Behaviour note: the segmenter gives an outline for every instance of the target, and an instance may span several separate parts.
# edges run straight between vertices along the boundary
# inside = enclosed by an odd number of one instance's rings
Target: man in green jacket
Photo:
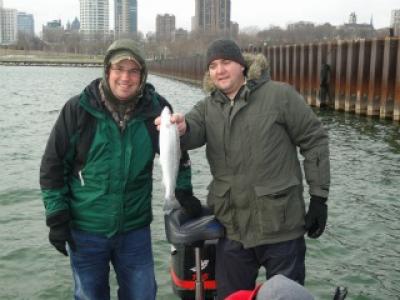
[[[46,223],[50,227],[49,238],[51,244],[64,255],[69,255],[75,284],[75,299],[88,299],[95,300],[110,299],[109,277],[110,261],[114,268],[119,286],[118,293],[119,299],[144,299],[153,300],[156,296],[156,286],[151,241],[150,224],[153,218],[151,205],[153,160],[158,150],[158,132],[154,124],[154,119],[159,116],[163,107],[171,105],[157,93],[152,85],[146,82],[147,76],[147,68],[143,56],[132,40],[117,40],[108,48],[104,61],[104,76],[91,82],[81,94],[74,97],[65,104],[50,134],[40,168],[40,182],[46,214]],[[194,216],[201,211],[200,201],[192,195],[191,172],[188,154],[183,152],[177,182],[176,197],[186,211]]]
[[[305,232],[312,238],[317,238],[323,233],[327,218],[327,201],[330,182],[328,136],[320,121],[298,93],[290,85],[270,80],[266,58],[261,54],[244,58],[238,46],[232,40],[216,40],[207,49],[207,69],[204,81],[209,96],[197,103],[186,116],[176,114],[170,119],[178,124],[182,148],[188,150],[206,145],[206,154],[213,178],[209,186],[207,202],[226,229],[226,237],[218,241],[216,253],[216,275],[218,299],[223,299],[237,290],[253,290],[260,266],[265,267],[267,279],[276,274],[281,274],[304,285],[305,275]],[[304,172],[311,199],[307,214],[303,197],[303,176],[297,153],[298,148],[304,159]]]

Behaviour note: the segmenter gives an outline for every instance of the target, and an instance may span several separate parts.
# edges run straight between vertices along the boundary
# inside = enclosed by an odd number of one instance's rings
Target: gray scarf
[[[122,132],[125,130],[127,122],[131,119],[137,102],[138,97],[135,97],[135,101],[120,101],[115,99],[115,97],[106,97],[107,91],[106,93],[107,88],[105,88],[102,80],[99,85],[101,100],[104,105],[111,114],[113,118],[116,122]]]

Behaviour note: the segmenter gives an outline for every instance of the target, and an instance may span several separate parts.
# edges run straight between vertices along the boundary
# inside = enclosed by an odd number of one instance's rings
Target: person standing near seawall
[[[177,123],[181,135],[181,147],[188,150],[206,145],[206,154],[213,178],[209,188],[207,202],[226,229],[226,237],[218,241],[216,252],[216,278],[218,299],[223,299],[235,291],[254,289],[259,267],[265,266],[267,279],[276,274],[281,274],[304,285],[305,277],[305,232],[312,238],[318,238],[324,231],[327,219],[327,201],[330,182],[330,174],[328,136],[319,120],[301,96],[289,85],[270,80],[266,59],[262,54],[249,56],[246,63],[237,44],[230,40],[216,40],[208,47],[206,58],[208,68],[204,81],[210,95],[198,103],[185,117],[180,114],[172,115],[171,120]],[[311,198],[307,214],[303,197],[302,173],[297,153],[297,147],[304,158],[304,171]],[[158,118],[154,123],[159,124]]]
[[[143,56],[132,40],[117,40],[107,50],[104,61],[104,79],[97,79],[88,85],[81,94],[71,99],[65,104],[51,133],[42,159],[40,171],[40,182],[46,214],[46,223],[50,227],[49,238],[51,244],[62,254],[69,255],[75,284],[75,299],[86,299],[95,300],[110,299],[109,274],[111,261],[117,276],[119,299],[132,299],[153,300],[156,296],[156,288],[151,240],[150,225],[152,218],[151,200],[152,196],[152,173],[155,154],[158,150],[158,133],[154,124],[154,119],[159,116],[163,107],[171,105],[157,93],[152,85],[146,82],[147,76],[147,68]],[[187,212],[194,216],[201,211],[200,201],[192,194],[190,161],[186,151],[182,156],[177,182],[176,197]]]

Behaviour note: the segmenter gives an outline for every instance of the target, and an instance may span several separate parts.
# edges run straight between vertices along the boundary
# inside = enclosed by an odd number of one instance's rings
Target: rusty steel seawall
[[[309,105],[318,107],[328,106],[340,111],[400,121],[400,37],[389,37],[384,39],[358,40],[344,41],[340,40],[330,42],[266,47],[262,49],[251,49],[251,52],[262,51],[269,60],[272,79],[289,83],[295,87],[303,96]],[[147,61],[151,73],[160,75],[200,85],[205,71],[205,56],[195,55],[197,56],[168,59]],[[327,65],[329,69],[329,80],[323,98],[321,84],[322,68]]]

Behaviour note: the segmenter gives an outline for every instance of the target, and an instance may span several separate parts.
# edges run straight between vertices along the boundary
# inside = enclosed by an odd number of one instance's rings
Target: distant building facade
[[[391,26],[390,26],[393,30],[393,34],[396,36],[400,36],[400,9],[395,9],[397,10],[392,10],[391,15]]]
[[[175,33],[175,20],[176,20],[174,15],[165,14],[163,15],[157,15],[156,18],[156,40],[159,41],[169,41],[173,40],[173,37]]]
[[[3,5],[2,0],[0,0],[0,44],[2,44],[3,37],[2,32],[2,15]]]
[[[175,31],[173,33],[172,40],[174,41],[178,41],[187,40],[189,35],[188,31],[182,28],[177,28],[179,29],[175,29]]]
[[[80,0],[80,32],[86,35],[90,35],[101,34],[105,35],[109,34],[109,0]]]
[[[374,38],[376,33],[372,22],[372,17],[369,24],[367,23],[357,23],[357,16],[354,12],[350,14],[349,19],[349,23],[345,23],[345,24],[339,27],[339,29],[341,32],[340,37],[343,38],[348,38],[352,39],[361,38]]]
[[[231,0],[195,0],[195,15],[192,19],[192,31],[196,31],[200,32],[216,34],[221,33],[229,33],[231,24]]]
[[[137,0],[114,0],[114,9],[115,13],[114,17],[115,31],[115,35],[118,37],[124,34],[136,34],[138,31],[138,13]]]
[[[80,23],[77,17],[75,17],[75,19],[70,24],[69,20],[66,25],[66,30],[69,31],[79,31],[80,29]]]
[[[217,31],[220,31],[227,32],[230,30],[231,22],[231,1],[229,0],[218,0],[217,3],[216,19],[216,23]]]
[[[61,20],[52,20],[42,27],[43,40],[48,44],[57,44],[62,42],[64,35],[64,28],[62,24]]]
[[[239,24],[235,22],[231,22],[230,27],[230,36],[235,39],[238,37],[239,31]]]
[[[355,12],[352,12],[349,17],[349,24],[357,24],[357,14],[356,16]]]
[[[13,9],[9,9],[0,7],[0,44],[11,44],[16,43],[18,35],[17,26],[17,10]]]
[[[34,18],[32,14],[28,14],[24,12],[18,12],[17,15],[17,30],[18,34],[21,33],[22,33],[29,36],[34,36]]]
[[[62,23],[60,19],[56,20],[54,20],[47,22],[48,23],[44,26],[43,27],[47,29],[54,29],[56,30],[63,29]]]
[[[300,22],[292,23],[287,25],[287,30],[290,31],[297,31],[302,30],[306,31],[309,30],[313,30],[315,27],[314,23],[305,21],[298,21]]]

